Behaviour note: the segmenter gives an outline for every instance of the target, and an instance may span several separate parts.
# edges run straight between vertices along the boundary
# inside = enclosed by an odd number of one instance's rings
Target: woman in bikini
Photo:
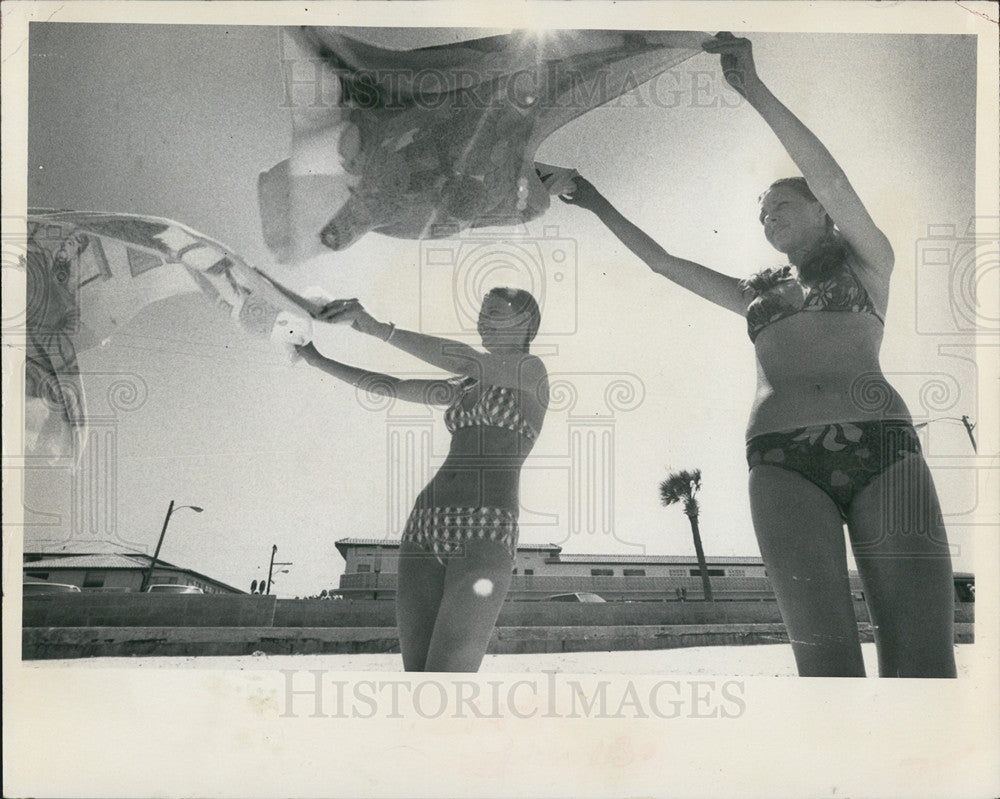
[[[768,123],[804,176],[774,182],[760,198],[760,219],[767,242],[788,258],[789,264],[742,281],[669,254],[623,216],[582,178],[566,201],[591,210],[634,253],[654,271],[710,301],[746,317],[757,360],[758,386],[747,429],[750,504],[757,540],[789,634],[800,676],[865,676],[848,572],[843,527],[846,523],[874,631],[881,676],[954,677],[952,567],[938,499],[906,405],[880,372],[879,355],[894,256],[890,245],[825,147],[765,86],[755,71],[750,41],[722,33],[703,47],[720,55],[725,78]]]
[[[452,436],[448,457],[418,497],[401,538],[396,609],[404,667],[408,671],[477,672],[510,584],[518,536],[519,472],[541,429],[548,403],[547,373],[540,359],[528,352],[541,320],[538,305],[528,292],[503,288],[490,290],[481,306],[478,328],[485,354],[463,343],[399,329],[377,321],[355,301],[331,303],[318,314],[323,321],[352,321],[354,329],[379,338],[458,377],[434,380],[404,380],[342,364],[322,356],[311,344],[297,349],[310,364],[351,385],[408,401],[445,406],[445,424]]]

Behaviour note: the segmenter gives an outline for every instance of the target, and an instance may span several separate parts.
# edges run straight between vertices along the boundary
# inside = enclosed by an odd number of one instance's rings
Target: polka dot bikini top
[[[478,384],[478,379],[471,377],[455,378],[451,382],[460,389],[460,393],[446,411],[444,417],[446,428],[452,433],[459,429],[470,427],[496,427],[513,431],[533,442],[537,439],[538,431],[527,422],[521,413],[517,389],[490,385],[482,388],[479,398],[471,408],[464,407],[463,402],[468,392]]]

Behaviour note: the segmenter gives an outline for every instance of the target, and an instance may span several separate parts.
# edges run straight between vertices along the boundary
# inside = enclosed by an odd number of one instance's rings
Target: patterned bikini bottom
[[[401,541],[413,543],[432,553],[439,558],[443,555],[460,553],[465,542],[476,540],[488,540],[503,544],[509,550],[512,560],[516,552],[518,537],[517,515],[511,510],[493,507],[441,507],[421,508],[417,507],[410,513]]]
[[[901,420],[827,424],[755,436],[746,443],[747,460],[750,470],[759,465],[774,466],[800,474],[825,492],[835,503],[845,519],[850,505],[856,495],[876,477],[904,458],[921,453],[919,438],[912,424]]]

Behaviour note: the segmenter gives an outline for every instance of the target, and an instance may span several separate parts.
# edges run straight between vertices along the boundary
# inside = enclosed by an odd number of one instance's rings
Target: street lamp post
[[[291,562],[276,562],[275,558],[278,548],[276,544],[273,544],[266,585],[266,589],[263,594],[269,595],[271,586],[273,581],[272,577],[274,566],[289,566],[294,564]],[[287,573],[288,569],[282,570],[282,571]]]
[[[177,510],[188,508],[193,510],[198,513],[203,512],[203,508],[191,505],[175,507],[174,500],[171,500],[165,517],[160,535],[151,561],[143,576],[140,591],[145,592],[148,587],[155,566],[158,558],[171,516]]]
[[[376,547],[376,553],[373,564],[373,569],[375,577],[374,584],[373,599],[377,600],[379,588],[379,580],[382,563],[381,551],[379,547]]]

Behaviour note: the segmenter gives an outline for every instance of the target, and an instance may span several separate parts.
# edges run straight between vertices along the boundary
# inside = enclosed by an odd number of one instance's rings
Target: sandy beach
[[[698,647],[675,649],[630,651],[487,655],[480,670],[480,674],[535,673],[554,671],[559,673],[660,674],[736,676],[796,676],[796,671],[791,648],[786,645]],[[86,669],[143,668],[216,669],[221,670],[338,669],[348,672],[397,672],[402,670],[400,656],[395,654],[319,655],[261,655],[222,657],[105,657],[32,661],[25,662],[25,667]],[[959,678],[969,675],[973,653],[972,645],[960,645],[955,648]],[[868,677],[877,677],[877,658],[874,644],[862,644]]]

